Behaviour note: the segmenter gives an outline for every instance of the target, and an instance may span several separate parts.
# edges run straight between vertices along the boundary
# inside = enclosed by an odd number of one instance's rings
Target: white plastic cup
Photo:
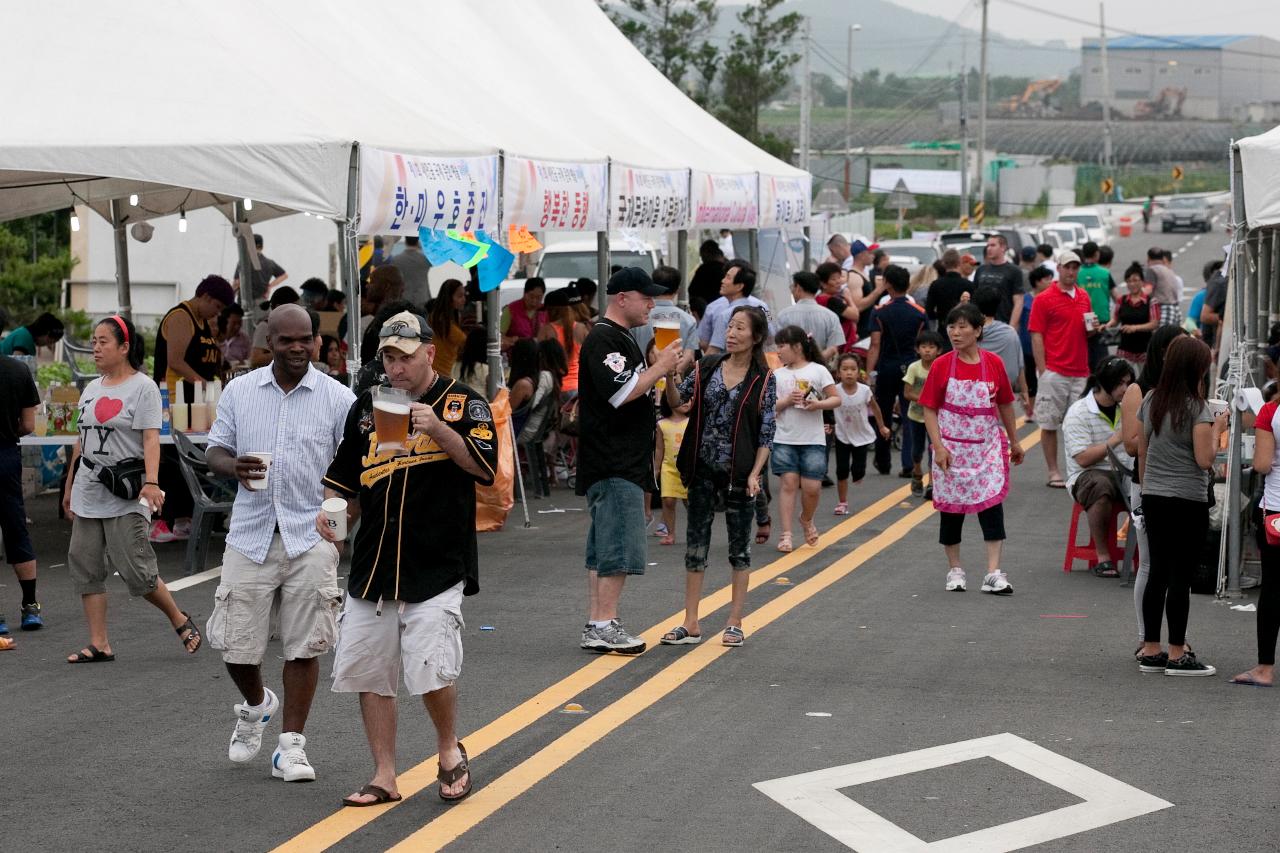
[[[1083,314],[1086,330],[1090,332],[1097,330],[1099,327],[1099,319],[1096,313],[1092,312]]]
[[[272,458],[272,453],[268,452],[252,452],[243,455],[259,459],[265,466],[266,470],[262,479],[248,480],[248,488],[254,490],[267,490],[269,481],[269,474]]]
[[[1206,401],[1215,418],[1223,412],[1227,411],[1229,407],[1229,403],[1224,400],[1213,398]]]
[[[324,500],[322,504],[322,510],[325,514],[328,527],[337,541],[344,541],[347,536],[347,513],[348,503],[346,499],[336,497]]]

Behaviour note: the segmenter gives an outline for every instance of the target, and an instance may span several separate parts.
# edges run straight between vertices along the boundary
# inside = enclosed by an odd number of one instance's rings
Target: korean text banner
[[[416,236],[421,226],[432,230],[455,229],[468,232],[495,228],[497,218],[497,157],[431,158],[398,154],[374,148],[360,146],[361,210],[358,234]]]
[[[734,228],[756,228],[759,224],[758,178],[756,173],[729,175],[694,172],[692,183],[693,225],[699,227]]]
[[[688,228],[690,222],[689,174],[688,170],[653,170],[630,167],[616,163],[610,163],[610,222],[613,229],[654,229],[677,230]]]
[[[534,160],[508,155],[505,159],[503,182],[503,220],[506,225],[525,226],[533,230],[574,231],[603,231],[607,228],[606,213],[607,169],[605,163],[571,163]]]
[[[772,227],[790,225],[807,225],[810,217],[811,183],[812,178],[808,175],[797,177],[775,177],[761,174],[759,178],[760,192],[760,227]]]

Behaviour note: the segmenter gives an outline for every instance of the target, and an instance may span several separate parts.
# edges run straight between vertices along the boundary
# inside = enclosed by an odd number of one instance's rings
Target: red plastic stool
[[[1096,545],[1091,534],[1086,544],[1078,544],[1077,540],[1079,519],[1086,513],[1079,503],[1073,501],[1072,515],[1068,532],[1068,539],[1063,568],[1063,572],[1071,572],[1074,560],[1084,560],[1088,562],[1088,568],[1093,569],[1098,563]],[[1108,549],[1112,561],[1118,568],[1123,560],[1125,551],[1117,545],[1117,516],[1127,511],[1119,504],[1108,523]],[[1088,530],[1088,521],[1086,516],[1085,521],[1086,532]]]

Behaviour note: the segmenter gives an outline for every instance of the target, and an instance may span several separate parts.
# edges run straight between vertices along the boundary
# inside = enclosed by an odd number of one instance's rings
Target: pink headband
[[[129,344],[129,333],[126,325],[123,319],[118,315],[111,315],[108,319],[113,320],[118,325],[124,336],[124,343]]]

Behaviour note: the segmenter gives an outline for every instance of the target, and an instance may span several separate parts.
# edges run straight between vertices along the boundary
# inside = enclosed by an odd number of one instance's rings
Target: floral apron
[[[941,441],[952,457],[949,471],[942,472],[935,461],[932,467],[933,501],[937,511],[952,513],[976,513],[1001,503],[1008,493],[1009,467],[1008,443],[989,384],[987,358],[981,358],[979,380],[956,379],[957,354],[952,361],[943,404],[938,412],[938,425]]]

